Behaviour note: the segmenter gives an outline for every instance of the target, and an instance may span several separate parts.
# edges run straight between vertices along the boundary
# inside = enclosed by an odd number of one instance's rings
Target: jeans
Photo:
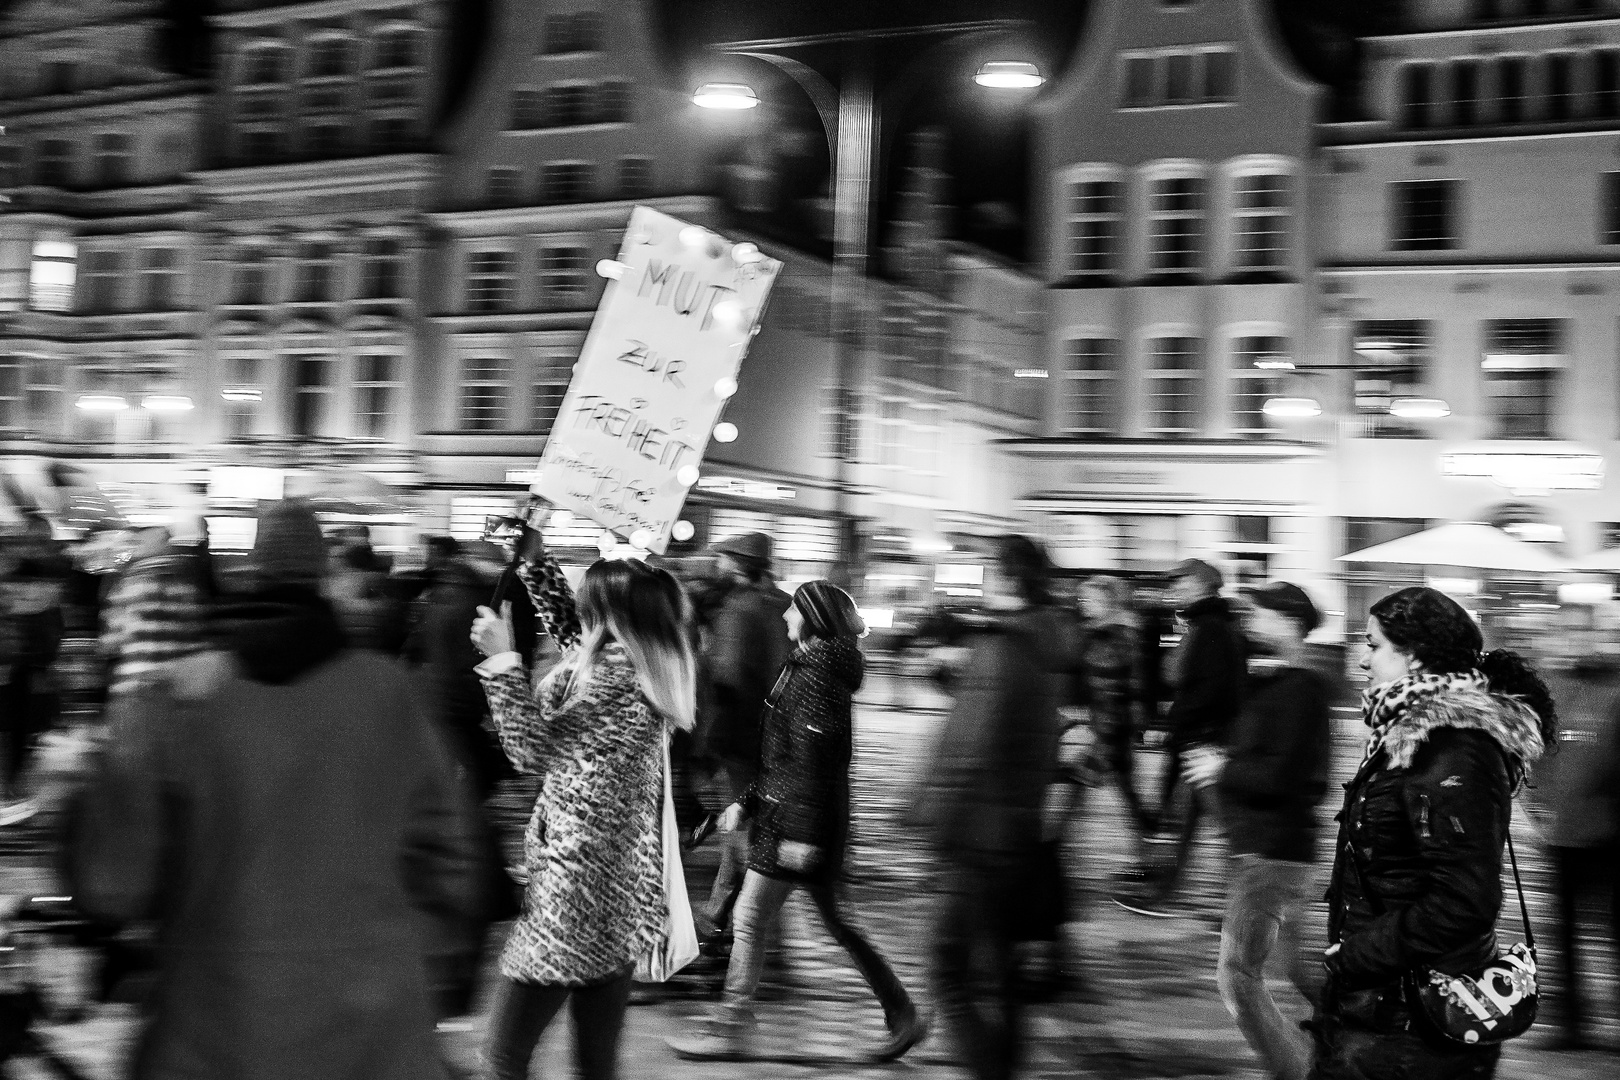
[[[1291,862],[1247,854],[1233,856],[1216,978],[1223,1001],[1244,1036],[1271,1075],[1282,1080],[1303,1080],[1310,1065],[1310,1045],[1305,1035],[1282,1014],[1265,983],[1267,958],[1280,946],[1290,980],[1307,997],[1311,993],[1300,952],[1298,932],[1312,870],[1310,863]]]
[[[488,1028],[485,1052],[488,1074],[494,1080],[527,1080],[530,1062],[541,1036],[566,1000],[570,1000],[575,1044],[576,1074],[584,1080],[616,1080],[618,1073],[618,1048],[631,988],[631,968],[607,979],[587,986],[540,985],[502,978]]]
[[[974,1080],[1008,1080],[1016,1074],[1022,1051],[1021,1012],[1015,925],[1019,872],[1016,862],[1003,866],[970,864],[949,859],[942,868],[940,905],[936,924],[931,973],[942,1019]]]
[[[837,888],[832,883],[801,884],[774,878],[749,870],[733,913],[734,940],[725,982],[725,995],[727,1002],[746,1002],[755,996],[764,969],[767,931],[794,888],[805,888],[835,940],[844,948],[879,1000],[891,1030],[915,1016],[914,1004],[886,960],[845,918]]]
[[[1563,967],[1566,1007],[1565,1015],[1566,1031],[1577,1038],[1588,1033],[1587,1015],[1580,989],[1579,914],[1583,900],[1605,895],[1611,945],[1620,950],[1620,882],[1615,881],[1616,863],[1620,858],[1620,847],[1609,846],[1585,848],[1551,846],[1549,850],[1555,868],[1559,921],[1559,941]]]

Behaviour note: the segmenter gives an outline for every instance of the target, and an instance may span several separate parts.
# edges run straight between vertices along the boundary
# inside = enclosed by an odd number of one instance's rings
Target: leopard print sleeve
[[[553,639],[559,649],[566,652],[580,642],[581,630],[573,592],[560,566],[551,554],[545,553],[539,562],[521,562],[516,569],[529,594],[544,632]]]
[[[549,756],[549,733],[552,727],[546,723],[545,710],[532,689],[525,669],[519,666],[482,679],[501,746],[514,768],[523,773],[540,774]]]

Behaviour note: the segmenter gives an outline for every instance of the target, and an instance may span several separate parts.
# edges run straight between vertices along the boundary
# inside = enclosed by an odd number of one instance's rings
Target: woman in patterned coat
[[[722,1007],[697,1037],[670,1040],[678,1056],[699,1060],[739,1060],[774,1055],[753,1046],[752,1002],[762,976],[766,930],[794,888],[806,889],[834,938],[848,953],[881,1002],[892,1037],[873,1055],[879,1061],[894,1061],[923,1038],[927,1030],[913,1002],[887,962],[846,919],[837,886],[846,848],[849,823],[849,768],[852,755],[852,697],[863,681],[864,662],[856,640],[866,629],[850,596],[824,580],[801,585],[785,615],[789,637],[797,643],[765,704],[759,772],[740,800],[727,809],[723,828],[734,829],[744,815],[751,819],[748,871],[733,916],[734,938]]]
[[[616,1077],[618,1047],[634,964],[660,941],[666,916],[661,828],[663,741],[674,726],[690,730],[694,717],[694,666],[686,628],[690,612],[683,592],[670,574],[633,560],[600,560],[585,571],[577,603],[557,562],[539,550],[537,533],[526,529],[522,550],[539,556],[517,568],[546,631],[565,652],[559,664],[535,687],[513,646],[509,626],[486,607],[472,629],[475,643],[490,658],[479,666],[502,745],[517,770],[541,776],[543,786],[525,836],[526,896],[500,958],[502,981],[489,1025],[486,1054],[494,1080],[525,1078],[536,1043],[565,1001],[571,998],[579,1074],[588,1080]]]

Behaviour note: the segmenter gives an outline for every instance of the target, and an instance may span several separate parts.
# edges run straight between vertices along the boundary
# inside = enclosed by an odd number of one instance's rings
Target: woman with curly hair
[[[1427,968],[1454,975],[1476,971],[1497,956],[1494,929],[1502,903],[1501,864],[1514,796],[1531,765],[1556,738],[1556,710],[1544,683],[1519,655],[1501,649],[1485,654],[1479,625],[1456,602],[1432,588],[1404,588],[1378,601],[1369,612],[1364,660],[1371,684],[1363,696],[1363,717],[1371,732],[1362,763],[1347,789],[1330,889],[1328,979],[1313,1025],[1316,1041],[1314,1080],[1489,1078],[1495,1074],[1498,1045],[1450,1045],[1428,1031],[1403,998],[1400,981],[1407,970]]]

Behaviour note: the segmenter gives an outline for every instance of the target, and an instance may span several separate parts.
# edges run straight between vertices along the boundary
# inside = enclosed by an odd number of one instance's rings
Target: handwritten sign
[[[551,433],[531,492],[586,516],[639,547],[662,553],[689,490],[698,482],[702,457],[725,402],[736,390],[739,369],[781,266],[750,244],[734,244],[705,229],[645,207],[634,208],[617,260]]]

